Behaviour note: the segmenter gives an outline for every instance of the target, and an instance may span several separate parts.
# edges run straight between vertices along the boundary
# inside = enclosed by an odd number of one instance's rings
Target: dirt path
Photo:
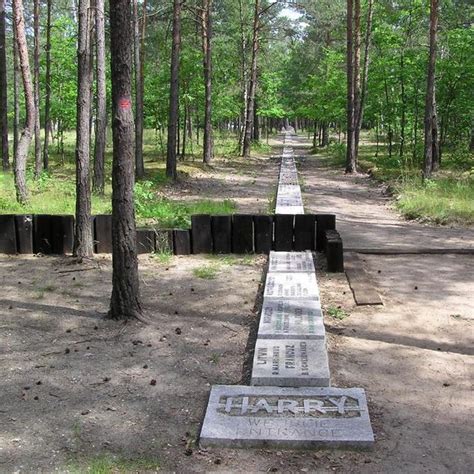
[[[333,332],[330,357],[333,384],[340,386],[361,386],[366,389],[371,402],[371,413],[375,427],[377,442],[369,462],[362,469],[343,463],[341,471],[382,472],[470,472],[474,467],[474,429],[468,421],[474,414],[473,384],[474,376],[474,256],[439,255],[399,256],[363,255],[362,259],[367,270],[376,283],[384,302],[384,307],[355,307],[345,278],[335,277],[340,286],[340,299],[333,302],[347,308],[350,316],[328,330]],[[423,247],[436,248],[474,248],[474,230],[470,229],[434,227],[405,221],[392,210],[390,202],[367,177],[348,177],[339,171],[326,168],[321,159],[312,156],[299,167],[305,181],[306,207],[313,212],[335,212],[346,247],[380,249],[397,247],[407,249]],[[325,288],[332,294],[335,289],[332,283]],[[307,143],[301,139],[303,150]]]

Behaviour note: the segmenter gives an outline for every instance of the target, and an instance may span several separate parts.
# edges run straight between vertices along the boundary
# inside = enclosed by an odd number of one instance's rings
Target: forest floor
[[[333,386],[366,388],[376,441],[373,451],[316,450],[312,451],[201,449],[196,445],[211,385],[248,383],[266,261],[265,257],[214,257],[194,256],[165,259],[140,256],[140,264],[144,309],[153,322],[149,327],[133,322],[125,325],[104,319],[110,295],[111,258],[98,256],[79,270],[68,258],[48,257],[0,256],[0,455],[0,472],[98,471],[99,467],[130,472],[161,470],[165,472],[470,472],[473,467],[472,395],[474,302],[471,295],[474,281],[474,256],[444,255],[362,255],[362,261],[384,300],[384,306],[356,308],[345,275],[325,273],[323,258],[316,262],[327,331],[332,381]],[[414,247],[474,247],[473,230],[425,226],[399,219],[381,188],[363,175],[347,177],[340,171],[328,167],[320,156],[309,156],[309,144],[302,138],[298,154],[307,155],[300,167],[307,212],[336,212],[346,248]],[[277,166],[268,161],[276,185]],[[261,195],[274,192],[268,186]]]

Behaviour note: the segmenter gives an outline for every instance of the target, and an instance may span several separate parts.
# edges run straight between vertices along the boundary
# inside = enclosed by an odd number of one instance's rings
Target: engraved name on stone
[[[325,340],[277,339],[263,339],[259,338],[256,343],[254,361],[251,381],[252,385],[302,386],[329,386],[329,371]]]
[[[264,294],[264,298],[280,298],[284,297],[289,298],[311,298],[319,300],[319,293],[315,273],[306,273],[302,272],[298,273],[272,273],[268,272]]]
[[[270,263],[269,268],[269,272],[314,272],[315,270],[312,254],[309,252],[281,252],[271,251],[269,258]]]
[[[300,339],[324,339],[325,335],[325,330],[323,322],[322,313],[319,301],[307,300],[289,300],[280,299],[276,300],[264,300],[260,321],[259,331],[258,334],[259,338],[277,338]]]

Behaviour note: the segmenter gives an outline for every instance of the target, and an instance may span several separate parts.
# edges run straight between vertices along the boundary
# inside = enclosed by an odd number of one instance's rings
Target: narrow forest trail
[[[303,191],[305,205],[309,212],[328,212],[337,214],[337,226],[344,240],[344,245],[346,249],[395,250],[412,251],[418,249],[469,249],[474,252],[474,228],[456,228],[428,225],[403,219],[393,208],[391,198],[384,196],[380,187],[366,175],[349,176],[344,174],[342,170],[329,168],[322,158],[315,156],[300,164],[299,169],[304,178],[305,184]],[[300,135],[299,140],[301,154],[309,153],[311,142]]]
[[[448,252],[437,255],[360,255],[361,261],[382,297],[385,306],[355,306],[345,275],[322,278],[322,299],[345,309],[350,316],[342,320],[329,320],[326,329],[330,335],[329,357],[334,386],[363,386],[367,391],[372,422],[376,435],[375,451],[367,457],[365,465],[353,469],[343,461],[339,467],[342,472],[467,472],[474,461],[470,452],[474,439],[468,423],[474,409],[471,389],[474,376],[474,339],[473,335],[474,305],[472,294],[474,283],[474,255],[456,255]],[[312,212],[337,213],[337,227],[343,237],[345,249],[411,250],[423,248],[438,249],[474,249],[474,229],[438,227],[403,220],[391,206],[391,202],[369,178],[362,176],[345,176],[342,171],[328,168],[321,158],[308,156],[298,167],[304,182],[303,196],[306,208]],[[300,136],[301,156],[309,152],[310,143]]]

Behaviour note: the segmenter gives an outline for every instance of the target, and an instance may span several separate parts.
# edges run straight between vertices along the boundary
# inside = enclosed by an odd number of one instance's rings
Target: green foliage
[[[122,474],[140,472],[158,472],[160,469],[160,465],[158,461],[151,459],[128,459],[115,457],[111,455],[106,454],[90,459],[82,459],[79,461],[74,461],[69,464],[67,471],[73,474]]]
[[[210,280],[216,278],[219,272],[219,266],[213,265],[205,265],[193,269],[193,275],[198,278]]]
[[[326,314],[335,319],[341,320],[346,319],[349,315],[346,311],[339,306],[338,307],[332,306],[331,306],[327,308],[326,313]]]

